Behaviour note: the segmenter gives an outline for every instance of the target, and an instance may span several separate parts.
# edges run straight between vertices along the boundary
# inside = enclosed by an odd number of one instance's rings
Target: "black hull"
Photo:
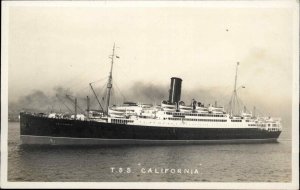
[[[218,142],[269,142],[276,141],[281,132],[279,131],[268,131],[255,128],[194,128],[160,127],[142,126],[107,123],[103,123],[92,121],[87,121],[63,119],[58,119],[36,116],[30,114],[22,113],[20,115],[21,138],[22,138],[24,144],[45,144],[49,143],[60,144],[67,142],[66,144],[118,144],[146,144],[177,143]]]

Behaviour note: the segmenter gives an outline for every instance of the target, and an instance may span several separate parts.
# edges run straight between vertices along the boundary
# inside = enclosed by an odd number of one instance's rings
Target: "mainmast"
[[[107,87],[107,97],[106,108],[106,112],[108,115],[108,111],[110,100],[110,98],[112,86],[112,73],[113,69],[114,57],[116,56],[116,58],[120,58],[117,56],[115,54],[115,44],[114,42],[113,51],[112,49],[112,54],[109,58],[111,59],[111,66],[108,80]]]
[[[236,106],[240,106],[239,105],[237,94],[237,87],[236,89],[237,82],[237,78],[238,70],[239,62],[237,62],[235,76],[235,80],[233,94],[231,98],[230,105],[230,113],[231,115],[236,114],[236,109],[235,111]]]
[[[236,95],[236,89],[237,79],[237,75],[238,71],[237,73],[238,70],[239,62],[237,62],[236,68],[235,81],[234,88],[234,92]]]

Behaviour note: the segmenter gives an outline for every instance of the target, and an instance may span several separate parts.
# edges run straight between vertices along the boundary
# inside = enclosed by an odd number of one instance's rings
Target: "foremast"
[[[106,106],[106,110],[105,110],[107,115],[108,115],[108,111],[110,102],[110,99],[112,87],[112,76],[113,68],[114,60],[115,56],[116,58],[120,58],[116,55],[115,54],[115,43],[114,43],[112,51],[112,55],[109,57],[111,60],[111,66],[108,79],[107,88],[107,95]]]

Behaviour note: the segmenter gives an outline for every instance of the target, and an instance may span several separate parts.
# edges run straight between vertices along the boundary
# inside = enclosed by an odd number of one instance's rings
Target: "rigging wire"
[[[106,76],[98,80],[90,82],[91,84],[96,83],[97,83],[104,80],[105,78],[106,80],[108,76]]]
[[[90,76],[92,76],[97,73],[98,75],[99,71],[98,69],[95,69],[91,72],[86,69],[85,69],[81,71],[80,75],[82,79],[85,79],[90,78]],[[78,76],[75,76],[70,79],[65,82],[69,84],[77,81],[78,81]],[[80,80],[82,81],[84,80]]]
[[[64,101],[59,98],[58,95],[56,95],[57,99],[62,102],[65,107],[72,113],[73,112],[64,102]]]
[[[112,105],[116,105],[115,92],[114,88],[111,88],[111,101]]]
[[[71,86],[72,91],[79,92],[83,92],[83,90],[87,90],[88,91],[89,87],[87,84],[85,87],[79,88],[74,88],[82,85],[78,85],[83,83],[78,83],[78,84]],[[93,84],[104,80],[106,78],[101,78],[101,79],[91,82],[91,84]]]
[[[106,89],[107,85],[108,84],[104,84],[102,87],[101,92],[102,90],[102,95],[100,101],[102,101],[102,104],[106,106],[104,107],[107,107],[105,99],[106,101],[107,97],[107,87]]]
[[[119,92],[123,99],[123,103],[126,99],[125,95],[121,92],[121,91],[116,82],[113,81],[113,83],[116,87],[116,88]]]

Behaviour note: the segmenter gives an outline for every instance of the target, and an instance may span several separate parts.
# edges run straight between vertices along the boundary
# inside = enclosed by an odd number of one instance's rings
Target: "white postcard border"
[[[1,126],[1,188],[31,188],[35,189],[46,188],[72,188],[76,189],[83,188],[109,188],[114,189],[118,188],[131,189],[162,189],[166,188],[171,189],[217,189],[215,188],[227,189],[298,189],[299,181],[299,127],[298,129],[299,121],[299,42],[299,1],[294,1],[291,0],[287,1],[109,1],[42,1],[8,1],[2,2],[2,23],[1,68]],[[228,7],[232,8],[251,7],[257,7],[264,8],[268,7],[289,8],[294,8],[294,41],[293,48],[294,52],[293,65],[293,87],[292,126],[292,183],[234,183],[212,182],[7,182],[7,162],[8,156],[7,152],[8,148],[7,140],[8,132],[8,120],[2,118],[8,118],[8,37],[9,33],[8,28],[8,20],[9,6],[51,6],[92,7],[154,7]]]

